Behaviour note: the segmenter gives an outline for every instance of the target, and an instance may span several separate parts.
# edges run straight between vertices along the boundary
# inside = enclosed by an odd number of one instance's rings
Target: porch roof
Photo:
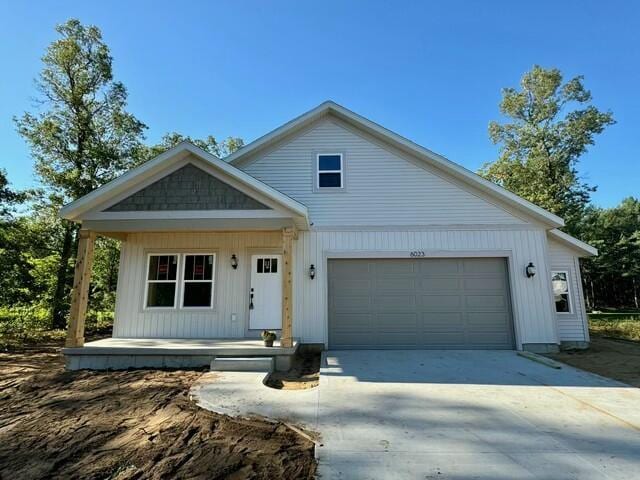
[[[60,212],[62,218],[82,223],[84,228],[102,232],[162,231],[250,230],[265,230],[292,227],[305,231],[310,226],[307,207],[246,173],[188,142],[183,142],[175,147],[63,207]],[[188,164],[192,164],[207,174],[219,179],[232,188],[258,201],[265,208],[255,209],[143,210],[133,211],[112,211],[111,206]]]

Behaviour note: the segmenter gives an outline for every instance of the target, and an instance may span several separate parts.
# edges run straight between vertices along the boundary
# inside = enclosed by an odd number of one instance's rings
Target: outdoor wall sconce
[[[234,270],[236,270],[238,266],[238,262],[237,258],[235,254],[232,254],[231,259],[231,265]]]
[[[316,271],[314,264],[311,264],[309,270],[309,276],[312,281],[315,277]]]
[[[527,278],[529,278],[534,277],[536,273],[536,269],[535,265],[531,262],[530,261],[525,270]]]

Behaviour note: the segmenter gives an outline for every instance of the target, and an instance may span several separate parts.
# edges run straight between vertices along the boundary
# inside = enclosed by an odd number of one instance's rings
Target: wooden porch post
[[[66,341],[66,347],[82,347],[84,343],[84,338],[85,320],[87,308],[89,287],[92,271],[95,236],[95,232],[87,230],[79,230],[79,236],[78,249],[75,267],[73,286],[71,296],[71,301],[70,316]]]
[[[297,230],[293,228],[285,228],[282,230],[283,242],[283,274],[282,278],[283,284],[282,289],[283,293],[282,312],[281,346],[290,348],[293,344],[292,331],[293,292],[292,283],[293,268],[293,240],[297,238]]]

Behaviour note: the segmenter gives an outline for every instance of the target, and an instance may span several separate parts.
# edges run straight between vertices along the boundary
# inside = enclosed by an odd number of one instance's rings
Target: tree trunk
[[[639,302],[638,295],[636,278],[635,277],[632,279],[633,291],[634,300],[635,308],[638,309],[639,307]]]
[[[56,277],[56,284],[52,301],[51,309],[52,325],[53,329],[66,329],[66,319],[68,308],[68,304],[67,299],[71,281],[69,274],[69,261],[72,256],[74,248],[74,240],[76,228],[74,224],[64,221],[64,235],[62,247],[60,254],[60,262]]]

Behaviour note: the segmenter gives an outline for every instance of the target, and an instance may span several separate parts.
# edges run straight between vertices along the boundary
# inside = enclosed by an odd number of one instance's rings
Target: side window
[[[327,189],[339,189],[344,187],[344,168],[343,155],[339,153],[334,154],[317,154],[317,181],[316,186],[318,190]]]
[[[556,272],[552,272],[552,286],[555,303],[556,313],[571,313],[571,303],[569,289],[568,272],[554,271]]]
[[[149,255],[148,264],[146,306],[151,308],[158,307],[167,307],[171,308],[175,307],[177,284],[177,274],[178,254],[167,254],[165,255]]]

